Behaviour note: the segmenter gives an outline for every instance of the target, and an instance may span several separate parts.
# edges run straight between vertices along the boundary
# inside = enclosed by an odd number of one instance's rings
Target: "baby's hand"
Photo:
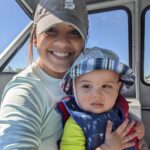
[[[100,145],[101,146],[95,149],[98,150],[120,150],[134,146],[135,144],[132,140],[137,136],[136,133],[131,133],[133,134],[128,135],[128,133],[133,126],[134,126],[135,122],[133,121],[129,122],[129,121],[127,118],[116,130],[112,132],[112,124],[109,120],[106,127],[106,131],[105,140],[104,144]],[[141,150],[143,150],[142,148]],[[140,126],[141,128],[141,125]]]
[[[95,149],[98,150],[122,150],[122,149],[134,146],[134,142],[132,142],[132,139],[137,135],[135,134],[127,135],[128,131],[133,127],[134,123],[134,122],[129,123],[129,120],[128,119],[124,121],[116,130],[112,132],[112,124],[109,120],[106,127],[105,141],[104,144],[103,144],[99,147]]]
[[[111,121],[108,121],[107,124],[106,129],[105,140],[104,144],[100,145],[101,146],[95,149],[98,150],[122,150],[123,148],[123,143],[122,139],[120,135],[117,134],[119,133],[113,132],[112,131],[112,125]]]
[[[145,128],[143,123],[142,122],[138,122],[135,124],[135,128],[134,129],[136,133],[138,139],[142,139],[144,136],[145,132]]]

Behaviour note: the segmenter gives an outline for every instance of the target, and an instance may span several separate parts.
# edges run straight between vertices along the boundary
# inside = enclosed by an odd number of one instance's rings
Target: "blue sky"
[[[19,33],[28,23],[30,20],[27,16],[18,5],[15,0],[1,0],[0,11],[0,18],[2,18],[4,19],[1,19],[0,28],[0,52],[5,49],[8,45]]]

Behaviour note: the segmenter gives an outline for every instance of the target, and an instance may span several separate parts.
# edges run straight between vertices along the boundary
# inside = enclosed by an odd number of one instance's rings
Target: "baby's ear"
[[[120,82],[117,84],[119,84],[119,88],[121,88],[122,84],[122,81],[118,81]]]
[[[118,85],[118,91],[121,91],[123,85],[121,80],[120,82],[119,80]]]

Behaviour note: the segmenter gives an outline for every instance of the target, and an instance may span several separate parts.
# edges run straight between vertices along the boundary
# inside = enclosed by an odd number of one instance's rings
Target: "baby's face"
[[[82,75],[75,80],[75,89],[77,100],[80,106],[83,110],[88,111],[94,113],[102,113],[107,111],[111,109],[114,105],[118,96],[121,83],[119,80],[119,74],[115,72],[107,70],[96,70],[94,71],[93,71],[84,75]]]

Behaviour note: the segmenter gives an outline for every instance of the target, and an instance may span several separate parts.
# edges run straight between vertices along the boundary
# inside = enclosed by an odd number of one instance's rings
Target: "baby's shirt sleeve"
[[[85,147],[86,140],[84,134],[82,130],[76,123],[73,119],[74,118],[70,117],[69,118],[66,123],[64,129],[63,135],[61,140],[60,149],[61,150],[83,150],[87,149]]]

